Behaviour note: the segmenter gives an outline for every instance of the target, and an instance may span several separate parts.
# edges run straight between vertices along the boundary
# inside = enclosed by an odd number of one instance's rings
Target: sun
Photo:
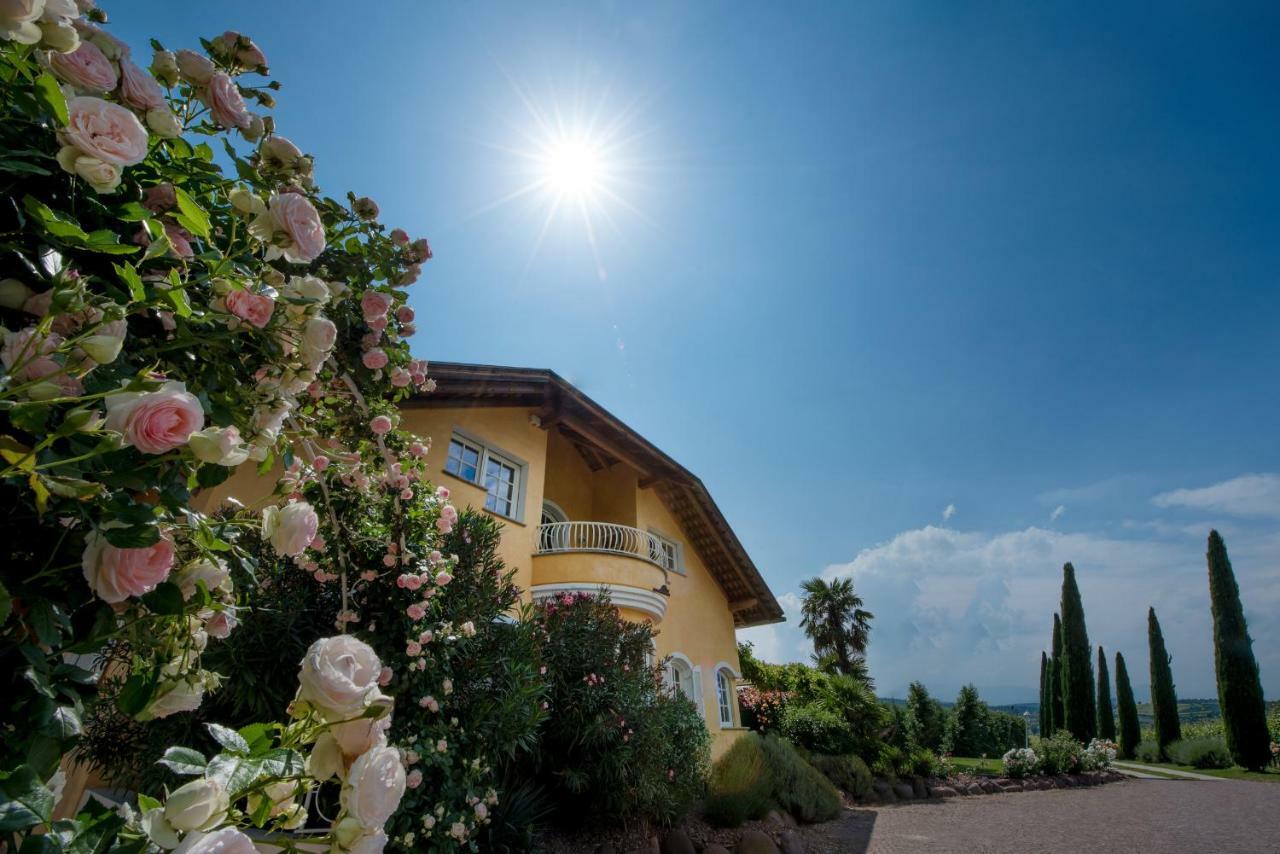
[[[579,201],[589,201],[605,186],[608,171],[602,144],[582,134],[554,139],[547,147],[541,162],[542,180],[547,189],[558,196]]]

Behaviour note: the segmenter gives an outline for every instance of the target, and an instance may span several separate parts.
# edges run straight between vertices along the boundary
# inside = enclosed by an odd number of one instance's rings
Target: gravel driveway
[[[821,839],[807,834],[811,852],[823,850],[856,854],[935,854],[1029,854],[1043,852],[1121,852],[1125,854],[1192,854],[1244,852],[1251,854],[1280,854],[1280,785],[1261,782],[1168,780],[1131,780],[1084,789],[1038,791],[981,796],[848,811],[843,819],[821,827]]]

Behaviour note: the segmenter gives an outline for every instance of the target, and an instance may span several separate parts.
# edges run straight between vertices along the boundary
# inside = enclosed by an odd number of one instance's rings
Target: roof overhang
[[[404,405],[430,408],[511,406],[530,408],[543,429],[558,429],[577,445],[588,444],[602,466],[621,461],[639,473],[641,487],[654,489],[683,526],[688,537],[727,596],[737,628],[784,621],[784,612],[702,481],[552,370],[547,370],[432,361],[429,375],[437,382],[435,391],[415,396]]]

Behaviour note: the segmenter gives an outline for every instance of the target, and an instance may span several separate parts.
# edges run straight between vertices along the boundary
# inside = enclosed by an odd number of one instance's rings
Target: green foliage
[[[1182,737],[1176,696],[1171,667],[1171,658],[1167,652],[1161,628],[1153,608],[1149,608],[1148,619],[1152,704],[1154,717],[1155,738],[1162,750]]]
[[[844,717],[819,701],[805,704],[792,704],[787,707],[782,717],[781,734],[796,746],[812,752],[834,754],[849,752],[854,749],[855,740]]]
[[[935,753],[941,751],[946,725],[946,712],[940,702],[930,696],[926,687],[921,682],[912,682],[908,687],[906,710],[906,728],[910,742]]]
[[[598,597],[568,594],[539,604],[530,618],[547,672],[550,711],[543,726],[533,771],[555,800],[558,819],[566,823],[592,820],[609,823],[643,820],[665,824],[678,820],[704,791],[709,771],[710,736],[700,715],[688,700],[661,689],[660,670],[645,663],[654,638],[651,626],[623,620],[604,593]]]
[[[1163,761],[1164,757],[1164,753],[1157,741],[1153,739],[1140,741],[1135,748],[1134,755],[1138,761],[1148,763],[1155,763]]]
[[[871,771],[866,762],[859,757],[850,755],[836,755],[814,754],[808,757],[808,761],[828,778],[836,787],[852,797],[862,799],[870,794],[873,779]]]
[[[1039,694],[1039,718],[1038,722],[1039,728],[1039,733],[1047,734],[1052,731],[1052,711],[1051,698],[1049,693],[1050,665],[1047,654],[1042,650],[1041,660]]]
[[[1064,716],[1061,723],[1055,721],[1055,726],[1069,731],[1080,741],[1087,743],[1096,735],[1097,711],[1090,649],[1086,628],[1083,607],[1072,564],[1066,563],[1063,570],[1061,609],[1061,628],[1063,653],[1061,678]]]
[[[1119,718],[1119,754],[1121,759],[1134,759],[1141,736],[1137,709],[1125,661],[1121,652],[1116,652],[1116,671],[1117,699]]]
[[[1237,584],[1224,542],[1215,529],[1209,533],[1207,556],[1218,692],[1225,730],[1225,742],[1236,764],[1250,770],[1261,771],[1272,760],[1264,700],[1257,662],[1254,656]]]
[[[713,766],[704,807],[708,820],[719,826],[736,827],[747,821],[763,818],[772,804],[774,785],[761,738],[753,733],[738,738]]]
[[[1049,774],[1078,773],[1083,767],[1085,747],[1066,730],[1061,730],[1050,737],[1041,739],[1038,752],[1043,772]]]
[[[855,664],[864,658],[869,640],[870,622],[875,616],[863,608],[863,600],[854,591],[852,579],[847,578],[837,579],[829,583],[818,577],[802,582],[803,597],[801,627],[814,644],[815,658],[821,662],[829,659],[832,671],[845,675],[865,675],[865,668],[855,668]]]
[[[776,736],[770,735],[763,737],[763,747],[769,772],[774,784],[773,800],[782,808],[790,812],[799,823],[812,823],[830,820],[839,815],[842,807],[838,792],[830,780],[801,757],[790,743]]]
[[[988,718],[986,704],[981,701],[975,686],[971,685],[963,686],[952,709],[948,720],[945,740],[946,752],[963,756],[977,756],[989,752],[987,748],[990,741],[990,735],[987,723]]]
[[[904,776],[910,773],[910,763],[907,751],[894,745],[886,743],[882,745],[878,753],[873,759],[870,767],[874,775],[895,781],[899,776]]]
[[[1054,616],[1051,643],[1049,699],[1051,712],[1048,729],[1042,729],[1042,734],[1047,735],[1051,734],[1064,725],[1065,715],[1063,702],[1062,677],[1064,669],[1064,657],[1061,620],[1059,614],[1055,612]]]
[[[917,747],[908,753],[908,761],[911,773],[923,777],[933,777],[938,776],[938,756],[931,751],[922,747]]]
[[[1112,705],[1109,672],[1106,657],[1103,649],[1100,645],[1097,652],[1098,658],[1097,683],[1097,722],[1096,726],[1097,736],[1108,741],[1115,741],[1117,736],[1114,710]]]
[[[1233,758],[1224,740],[1212,737],[1202,737],[1200,738],[1184,738],[1169,745],[1166,750],[1167,754],[1172,762],[1201,769],[1219,769],[1228,768],[1233,765]]]

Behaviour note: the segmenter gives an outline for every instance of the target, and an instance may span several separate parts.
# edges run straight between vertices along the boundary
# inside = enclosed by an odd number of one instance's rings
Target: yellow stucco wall
[[[666,582],[670,591],[665,618],[657,625],[656,651],[660,659],[675,654],[685,657],[700,673],[702,711],[713,736],[713,754],[718,757],[742,730],[720,727],[716,693],[716,667],[726,665],[736,674],[739,668],[733,619],[726,596],[687,539],[683,530],[652,488],[639,489],[637,472],[620,463],[593,473],[573,445],[557,431],[532,425],[530,409],[515,407],[460,407],[456,408],[410,408],[403,412],[402,427],[432,440],[427,460],[434,484],[448,487],[454,506],[484,508],[485,491],[444,471],[450,437],[456,431],[524,465],[523,501],[515,519],[498,516],[504,525],[499,554],[508,567],[516,570],[515,579],[527,602],[533,584],[572,583],[624,584],[648,591]],[[662,571],[644,560],[622,556],[587,553],[534,556],[544,495],[562,508],[571,521],[604,521],[651,531],[681,544],[684,574],[671,573],[664,579]],[[243,465],[226,483],[199,496],[197,507],[212,510],[229,495],[251,507],[269,496],[277,476],[258,477],[253,465]],[[623,607],[619,612],[629,620],[652,620],[643,611]],[[735,723],[740,720],[734,691],[733,712]]]

